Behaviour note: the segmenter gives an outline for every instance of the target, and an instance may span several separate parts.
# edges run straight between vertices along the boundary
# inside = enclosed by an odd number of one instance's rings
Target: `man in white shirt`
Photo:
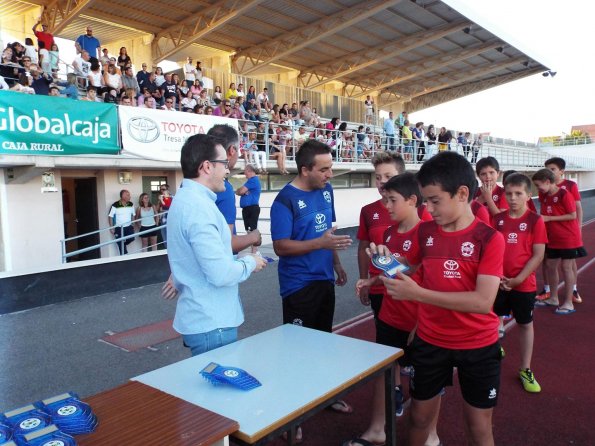
[[[82,51],[80,55],[75,58],[72,65],[77,76],[79,84],[84,88],[87,86],[88,76],[90,72],[91,63],[89,61],[90,57],[88,51]]]
[[[268,89],[265,87],[262,92],[258,95],[257,100],[260,105],[260,107],[268,111],[271,109],[268,94]]]
[[[193,60],[191,57],[187,57],[187,62],[184,66],[185,77],[186,83],[188,88],[191,88],[194,84],[196,77],[197,72],[195,67],[193,65]]]
[[[116,240],[130,235],[134,234],[134,229],[132,225],[132,220],[134,219],[135,213],[134,205],[130,200],[131,196],[128,190],[124,189],[120,191],[120,200],[113,203],[108,214],[108,222],[110,227],[115,226],[109,230],[114,236]],[[135,238],[132,237],[117,243],[117,245],[121,255],[128,254],[127,247]]]

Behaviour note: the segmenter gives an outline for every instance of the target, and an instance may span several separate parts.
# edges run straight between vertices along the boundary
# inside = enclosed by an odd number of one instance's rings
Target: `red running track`
[[[595,445],[595,342],[595,257],[595,221],[582,228],[584,245],[590,255],[578,262],[579,271],[578,283],[584,303],[575,305],[577,313],[562,316],[554,314],[553,308],[538,308],[535,312],[535,340],[532,367],[543,392],[537,394],[530,394],[524,391],[518,377],[519,351],[516,327],[512,323],[502,344],[507,352],[502,364],[501,387],[498,405],[493,414],[495,445],[518,446]],[[369,418],[372,387],[367,385],[350,394],[346,399],[354,408],[354,413],[346,415],[325,410],[303,424],[304,446],[319,446],[342,445],[344,441],[356,437],[366,429]],[[457,446],[466,444],[462,420],[462,399],[456,378],[455,385],[448,388],[443,398],[438,433],[444,446]],[[374,328],[371,316],[340,327],[340,334],[368,340],[374,340]],[[397,424],[399,444],[406,444],[407,410],[404,416],[399,418]],[[270,443],[276,446],[287,444],[280,439]]]

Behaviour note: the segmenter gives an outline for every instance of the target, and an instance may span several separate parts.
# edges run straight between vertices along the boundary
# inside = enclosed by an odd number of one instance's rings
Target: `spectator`
[[[246,95],[246,102],[249,102],[252,98],[256,100],[257,99],[255,91],[255,87],[252,85],[251,85],[248,90],[247,94]]]
[[[230,117],[231,113],[231,106],[230,102],[226,99],[225,99],[220,102],[219,106],[214,109],[213,111],[213,115],[216,116],[226,117]]]
[[[192,91],[192,97],[197,101],[198,101],[202,88],[198,79],[195,79],[194,83],[190,88],[191,93]]]
[[[441,129],[437,139],[438,139],[438,150],[441,151],[450,150],[450,148],[449,144],[452,139],[452,135],[450,131],[447,131],[445,127],[441,127]]]
[[[110,57],[108,53],[108,49],[107,48],[103,48],[102,50],[102,54],[99,59],[100,64],[101,64],[104,69],[108,65],[110,61]]]
[[[13,52],[13,56],[12,61],[22,66],[22,60],[25,55],[25,47],[19,42],[15,42],[11,44],[11,45]]]
[[[268,174],[267,169],[266,171],[267,165],[266,142],[268,138],[264,122],[259,122],[257,126],[256,133],[256,138],[255,143],[256,147],[252,154],[254,158],[254,162],[256,166],[260,173],[264,174]]]
[[[171,73],[167,73],[165,76],[165,81],[160,88],[165,101],[172,98],[174,102],[176,101],[178,92],[178,86],[173,82],[173,78]]]
[[[32,62],[29,56],[25,55],[25,56],[22,60],[24,71],[27,75],[30,71],[30,66]]]
[[[427,158],[429,158],[433,156],[436,152],[437,146],[436,142],[437,140],[437,136],[435,131],[435,127],[432,123],[428,128],[427,133],[427,147],[426,152]]]
[[[164,107],[162,107],[163,110],[170,111],[176,111],[173,97],[172,97],[165,99],[165,103]]]
[[[193,86],[196,79],[196,69],[193,64],[193,59],[189,55],[186,59],[186,63],[183,65],[183,69],[184,73],[185,83],[188,89],[189,89]]]
[[[194,108],[197,104],[196,101],[193,97],[192,93],[189,89],[186,95],[186,97],[182,98],[181,103],[180,101],[181,111],[186,112],[192,112]]]
[[[140,93],[140,89],[136,77],[134,76],[132,66],[127,66],[122,77],[122,85],[124,89],[133,88],[135,93],[134,96],[136,99]]]
[[[51,85],[49,89],[49,96],[60,97],[60,91],[58,87],[54,85]]]
[[[31,38],[26,38],[25,41],[25,55],[30,58],[29,59],[32,63],[37,64],[38,64],[38,54],[36,49]]]
[[[478,155],[483,145],[482,135],[480,133],[475,139],[472,145],[472,156],[471,163],[474,164],[477,162]]]
[[[44,42],[46,48],[50,48],[54,42],[54,38],[52,34],[47,31],[48,29],[47,25],[42,23],[40,18],[35,24],[32,29],[33,33],[38,38],[38,43],[42,41]],[[42,31],[38,31],[37,29],[40,23],[42,27]]]
[[[296,153],[297,152],[303,143],[307,141],[309,138],[308,132],[307,134],[305,126],[301,125],[294,133],[293,138],[295,142],[296,149]]]
[[[79,98],[79,93],[77,85],[76,75],[73,73],[68,73],[66,81],[58,81],[57,84],[59,86],[64,87],[62,91],[62,95],[71,99],[78,100]]]
[[[234,82],[230,83],[229,87],[225,95],[225,99],[229,101],[233,104],[234,103],[237,96],[237,92],[236,87]]]
[[[198,105],[198,104],[194,107],[193,112],[195,114],[204,114],[204,106],[202,105]]]
[[[394,121],[393,112],[389,112],[389,117],[384,120],[383,127],[384,132],[387,138],[387,145],[386,149],[392,151],[396,150],[395,143],[395,125]]]
[[[245,231],[250,232],[257,229],[260,212],[259,200],[261,192],[261,184],[254,166],[247,164],[244,169],[244,174],[246,178],[246,182],[234,192],[240,197],[240,206],[242,210],[242,215]]]
[[[76,40],[75,45],[77,49],[77,53],[81,53],[84,51],[88,52],[90,57],[99,58],[100,56],[99,50],[100,48],[100,43],[98,39],[93,36],[93,31],[91,26],[87,26],[86,30],[86,34],[80,35]]]
[[[207,106],[206,108],[205,106],[204,114],[207,115],[213,115],[214,111],[213,107],[209,106]]]
[[[285,175],[290,174],[286,169],[286,147],[287,135],[285,132],[283,135],[283,140],[281,140],[281,134],[283,131],[280,127],[277,132],[273,132],[269,140],[270,153],[270,157],[276,160],[278,169],[280,174]]]
[[[241,103],[236,100],[231,109],[231,112],[229,117],[232,118],[240,120],[240,119],[244,119],[244,112],[242,112],[241,107]]]
[[[121,96],[120,101],[120,105],[123,106],[135,106],[134,100],[125,94]]]
[[[199,97],[197,100],[197,104],[202,106],[205,107],[209,106],[211,104],[211,100],[210,99],[207,95],[207,90],[203,88],[200,92]]]
[[[165,81],[166,80],[163,74],[163,71],[161,67],[156,67],[155,72],[155,82],[158,88],[160,88]]]
[[[301,104],[299,113],[299,117],[300,123],[306,124],[304,125],[308,126],[313,126],[312,110],[309,105],[309,101],[305,100],[301,102]]]
[[[117,64],[120,69],[121,73],[125,72],[126,67],[130,66],[132,63],[127,51],[126,47],[121,47],[120,50],[117,60]]]
[[[9,86],[6,82],[2,76],[0,76],[0,90],[9,90]]]
[[[157,107],[155,99],[152,97],[150,97],[145,99],[143,105],[145,108],[152,109],[156,109]]]
[[[414,129],[412,131],[414,142],[414,153],[416,153],[416,161],[421,162],[425,155],[425,142],[426,136],[423,127],[423,122],[417,122]]]
[[[121,238],[123,238],[134,234],[134,229],[132,225],[132,221],[135,215],[134,205],[130,201],[130,192],[124,189],[120,191],[120,199],[112,204],[108,216],[108,223],[110,227],[110,231],[114,236],[116,241]],[[128,254],[127,245],[131,243],[135,238],[131,237],[121,242],[116,242],[120,255]]]
[[[40,70],[38,66],[34,65],[31,65],[30,71],[32,79],[31,86],[35,91],[35,94],[40,95],[49,95],[49,88],[52,82],[51,78]]]
[[[72,64],[75,73],[79,79],[80,86],[86,87],[87,83],[87,78],[90,72],[91,66],[89,54],[87,51],[82,51],[79,56],[76,57]]]
[[[196,79],[199,83],[202,89],[203,85],[204,87],[203,80],[203,75],[200,61],[199,60],[196,64],[195,71],[196,69]]]
[[[263,121],[263,120],[260,115],[261,111],[261,109],[254,99],[250,99],[250,101],[245,107],[248,117],[248,119],[252,121],[259,122]]]
[[[157,229],[158,219],[156,206],[151,203],[149,195],[146,193],[142,193],[139,198],[139,202],[134,219],[137,220],[136,224],[140,233],[151,230],[153,231],[140,235],[141,243],[143,252],[157,250]]]
[[[147,99],[152,98],[151,92],[146,87],[142,89],[142,95],[141,95],[137,98],[136,102],[139,107],[143,106],[147,100]]]
[[[107,89],[103,96],[104,100],[102,100],[106,103],[118,104],[118,92],[114,89]]]
[[[367,159],[369,150],[368,148],[368,144],[366,144],[367,137],[364,131],[364,126],[360,125],[357,132],[356,136],[357,140],[357,157],[360,159]]]
[[[60,59],[59,56],[59,49],[56,43],[53,43],[49,50],[50,66],[51,72],[53,77],[56,78],[59,70],[59,63]]]
[[[395,123],[396,126],[399,131],[401,131],[404,124],[408,117],[408,113],[406,111],[402,111],[399,115]],[[402,132],[401,135],[402,137]]]
[[[365,100],[364,103],[365,111],[366,123],[371,124],[374,113],[374,100],[369,96],[371,95],[367,95]]]
[[[222,91],[220,86],[216,86],[213,95],[213,103],[217,105],[219,105],[221,102],[223,98]]]
[[[92,59],[90,71],[88,77],[88,85],[93,86],[97,89],[98,95],[102,94],[109,89],[105,86],[103,77],[101,73],[101,67],[97,59]]]
[[[98,98],[97,95],[97,91],[94,86],[93,88],[92,86],[87,89],[87,93],[85,97],[84,97],[80,99],[84,101],[97,102],[104,102]]]
[[[294,125],[299,125],[299,111],[297,108],[297,103],[292,103],[292,105],[289,111],[288,117],[292,120]]]
[[[464,135],[463,153],[464,153],[465,158],[468,158],[468,156],[471,151],[471,147],[470,132],[466,132]]]
[[[45,43],[43,42],[39,42],[39,65],[44,73],[50,74],[52,72],[51,69],[50,55],[48,50],[44,47]],[[32,61],[27,57],[22,59],[23,61],[27,60],[30,62]]]
[[[116,66],[112,64],[109,64],[103,75],[104,82],[104,86],[115,89],[120,92],[123,89],[122,78],[116,71]]]
[[[403,155],[405,161],[412,161],[413,145],[413,137],[408,118],[407,120],[406,118],[401,129],[401,134],[402,138],[401,142],[403,146]]]
[[[150,80],[151,74],[147,69],[147,65],[146,63],[142,63],[142,69],[136,73],[136,77],[139,87],[141,90],[141,92],[144,87],[147,87]],[[154,78],[153,81],[154,83]]]
[[[261,108],[262,108],[268,111],[271,108],[268,93],[268,88],[264,87],[262,91],[257,97],[257,101]]]
[[[243,97],[241,98],[245,97],[244,86],[245,85],[241,83],[239,84],[238,85],[236,91],[236,97],[238,98]]]
[[[29,78],[26,73],[20,73],[18,78],[18,82],[17,82],[9,89],[12,91],[19,92],[27,94],[36,94],[34,89],[30,85]],[[6,89],[8,89],[8,85],[7,87]]]

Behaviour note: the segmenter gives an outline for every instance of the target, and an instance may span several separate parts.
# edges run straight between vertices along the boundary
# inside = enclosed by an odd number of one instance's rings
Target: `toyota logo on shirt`
[[[512,232],[508,234],[508,236],[507,243],[512,244],[516,244],[518,241],[518,234],[513,232]]]
[[[321,213],[317,213],[314,218],[315,222],[315,224],[314,228],[317,233],[323,232],[327,230],[328,229],[328,225],[326,222],[326,218],[325,214]]]
[[[316,224],[321,224],[325,222],[326,218],[324,214],[317,214],[315,217]]]
[[[446,279],[460,279],[461,277],[461,273],[457,270],[459,270],[459,265],[457,261],[450,259],[446,260],[443,264],[444,269],[443,273],[443,277]]]

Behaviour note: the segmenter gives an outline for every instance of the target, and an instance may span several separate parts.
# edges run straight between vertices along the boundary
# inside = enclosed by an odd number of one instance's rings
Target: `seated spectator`
[[[110,61],[110,59],[107,48],[103,48],[102,50],[102,54],[99,58],[99,61],[102,66],[102,67],[106,68]]]
[[[306,131],[306,127],[302,124],[294,133],[293,138],[296,144],[296,147],[298,151],[299,149],[303,143],[309,139],[309,135]]]
[[[191,93],[192,91],[193,98],[197,101],[199,100],[200,94],[202,90],[202,87],[199,80],[197,79],[196,78],[193,84],[190,88]]]
[[[297,107],[297,103],[293,103],[290,109],[289,110],[289,117],[293,122],[295,125],[299,125],[300,118],[299,117],[299,111]]]
[[[247,140],[243,142],[242,155],[243,158],[246,164],[255,164],[256,154],[257,149],[256,142],[256,138],[257,136],[256,131],[249,131]]]
[[[193,111],[194,114],[204,114],[204,106],[202,105],[197,104],[194,108]]]
[[[232,111],[230,101],[226,99],[225,99],[220,102],[219,106],[214,109],[212,114],[215,116],[228,117],[230,117]]]
[[[165,99],[165,105],[160,109],[167,111],[176,111],[175,104],[173,97],[172,97]]]
[[[194,108],[197,104],[190,89],[188,89],[186,96],[187,97],[182,98],[181,103],[180,101],[181,111],[186,112],[192,112]]]
[[[88,87],[86,96],[85,96],[80,99],[84,101],[97,102],[103,102],[102,100],[97,97],[97,92],[95,88],[96,87]]]
[[[25,56],[29,57],[29,59],[31,63],[38,64],[38,54],[32,39],[30,38],[26,38],[25,41]]]
[[[280,174],[285,175],[290,174],[286,169],[286,142],[281,143],[279,136],[280,127],[277,131],[273,130],[269,140],[270,157],[276,160],[278,169]]]
[[[104,79],[101,73],[101,67],[97,59],[93,58],[91,61],[90,71],[88,75],[88,85],[95,87],[97,89],[98,95],[100,95],[109,90],[109,86],[107,89],[105,84]]]
[[[14,53],[13,54],[12,61],[17,64],[22,65],[22,59],[25,55],[25,47],[19,42],[14,42],[10,45]]]
[[[160,88],[165,101],[169,99],[173,99],[174,103],[177,99],[178,93],[178,85],[173,82],[173,77],[171,73],[167,73],[165,76],[165,81]]]
[[[231,102],[232,103],[234,103],[236,98],[237,98],[237,92],[236,87],[234,82],[230,83],[229,87],[225,95],[225,99]]]
[[[269,111],[272,108],[270,102],[268,94],[268,88],[264,87],[262,91],[258,96],[257,98],[257,102],[263,110]]]
[[[305,100],[300,103],[299,118],[299,120],[300,124],[304,124],[307,126],[312,126],[313,124],[312,111],[309,105],[309,101]]]
[[[244,85],[241,83],[239,84],[238,85],[236,91],[236,99],[241,97],[245,97]]]
[[[213,103],[217,105],[219,105],[221,102],[223,98],[222,91],[220,86],[216,86],[213,95]]]
[[[61,97],[59,88],[55,85],[51,85],[49,89],[49,96],[60,97]]]
[[[35,95],[49,95],[49,88],[52,82],[52,78],[46,74],[41,71],[38,66],[31,64],[30,71],[32,79],[31,86],[35,91]]]
[[[255,88],[252,84],[249,88],[245,98],[246,103],[248,103],[252,98],[256,100],[257,98],[255,91]]]
[[[279,104],[275,104],[272,109],[271,112],[270,116],[269,121],[278,124],[280,124],[280,116],[279,111],[280,107]]]
[[[251,99],[250,101],[245,107],[247,115],[247,118],[252,121],[257,122],[263,121],[263,120],[260,115],[261,111],[261,109],[254,99]]]
[[[0,64],[0,74],[8,85],[12,86],[16,84],[20,73],[25,73],[25,69],[18,64],[12,61],[13,52],[11,48],[6,48],[2,54],[2,60]]]
[[[209,106],[207,106],[206,108],[205,106],[204,113],[206,115],[213,115],[214,109],[213,111],[213,107]]]
[[[73,68],[75,73],[79,78],[83,78],[86,80],[89,74],[91,68],[90,57],[88,51],[82,51],[79,56],[76,57],[72,63]]]
[[[202,89],[197,100],[197,104],[206,107],[210,105],[211,105],[211,100],[207,95],[207,91],[206,89]]]
[[[155,72],[155,82],[158,88],[160,88],[165,81],[165,79],[162,68],[160,67],[156,67]]]
[[[135,105],[135,101],[132,100],[134,99],[129,97],[125,94],[121,96],[120,101],[120,105],[123,106],[130,106],[134,107]]]
[[[2,76],[0,76],[0,90],[9,90],[10,87],[9,86],[6,82]]]
[[[20,73],[18,78],[18,82],[17,82],[9,89],[12,91],[28,94],[35,94],[35,91],[30,85],[29,77],[24,73]]]
[[[144,88],[143,89],[143,93],[137,98],[136,102],[139,107],[143,106],[145,102],[148,98],[152,98],[152,94],[151,93],[147,87],[146,87]]]
[[[122,90],[122,77],[116,71],[116,66],[108,64],[107,69],[103,74],[103,82],[105,86],[109,88],[113,88],[119,91]]]
[[[136,73],[136,75],[137,81],[141,90],[141,92],[143,88],[147,87],[150,77],[152,73],[147,70],[147,65],[146,63],[142,63],[142,69]],[[154,77],[153,80],[154,82]]]
[[[368,148],[367,137],[366,133],[364,133],[364,126],[360,125],[357,132],[356,136],[357,140],[357,146],[356,150],[358,159],[367,159],[368,157],[367,153],[369,152]]]
[[[25,55],[22,59],[22,60],[24,71],[27,74],[29,74],[30,70],[30,66],[32,63],[31,58],[30,60],[29,56]]]
[[[231,112],[229,117],[234,119],[243,120],[244,118],[244,114],[241,109],[241,104],[236,100],[232,107]]]
[[[106,103],[118,104],[118,92],[114,89],[109,89],[104,93],[103,97],[103,101]]]
[[[145,108],[152,109],[156,109],[157,107],[155,99],[153,97],[149,97],[145,99],[143,105]]]
[[[66,81],[57,81],[57,85],[63,88],[61,93],[62,95],[71,99],[78,100],[79,98],[79,91],[77,85],[76,75],[73,73],[68,73]]]
[[[122,86],[125,90],[130,88],[134,90],[134,98],[138,97],[140,94],[140,88],[137,80],[133,73],[133,70],[131,66],[125,68],[124,74],[121,76]]]
[[[312,125],[317,126],[317,127],[321,125],[320,118],[317,112],[317,108],[313,107],[312,110],[312,121],[313,119]]]

